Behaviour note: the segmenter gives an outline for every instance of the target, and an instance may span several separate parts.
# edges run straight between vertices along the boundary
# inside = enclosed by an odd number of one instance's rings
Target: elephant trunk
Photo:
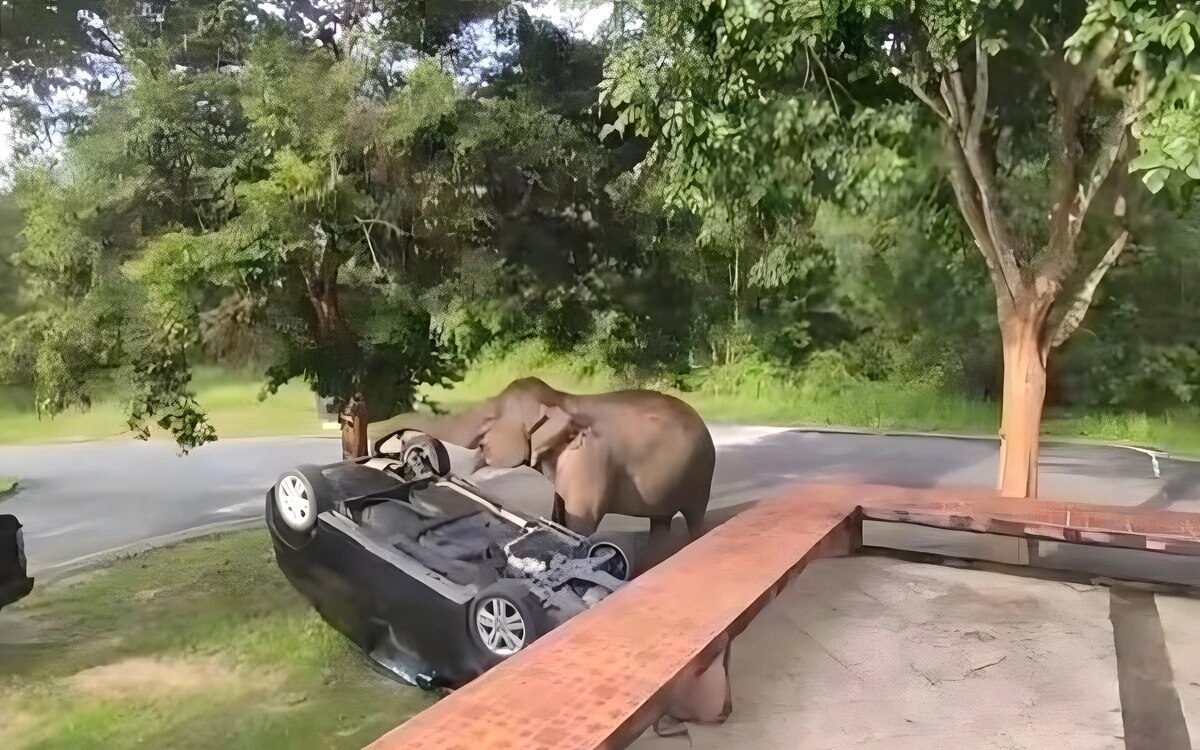
[[[429,416],[413,414],[403,415],[372,426],[372,439],[400,429],[411,429],[423,432],[440,441],[474,450],[478,448],[487,422],[494,414],[494,400],[489,400],[460,413],[441,416]]]
[[[493,403],[489,400],[466,411],[434,419],[424,431],[436,439],[471,449],[478,448],[488,420],[493,416],[494,408]]]

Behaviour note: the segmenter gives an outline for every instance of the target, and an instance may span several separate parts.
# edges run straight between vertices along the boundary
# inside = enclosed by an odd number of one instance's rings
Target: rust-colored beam
[[[1200,515],[1165,511],[1147,512],[1111,507],[998,497],[980,497],[967,500],[953,497],[934,502],[908,498],[895,498],[889,502],[872,504],[869,498],[863,502],[864,519],[915,524],[939,528],[1022,537],[1089,545],[1144,550],[1181,555],[1200,555]]]
[[[365,402],[360,394],[355,394],[339,415],[339,421],[341,430],[342,458],[345,460],[367,456],[369,452],[368,443],[368,414]]]
[[[1200,555],[1200,529],[1188,514],[1114,509],[1108,507],[998,498],[993,492],[916,490],[873,486],[808,485],[793,488],[732,518],[601,603],[370,745],[370,750],[592,750],[624,747],[666,712],[708,709],[724,678],[723,665],[714,673],[714,661],[770,600],[813,559],[855,551],[860,543],[863,518],[919,523],[923,525]]]

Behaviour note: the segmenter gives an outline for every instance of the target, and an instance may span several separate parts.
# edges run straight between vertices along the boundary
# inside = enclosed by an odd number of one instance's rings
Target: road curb
[[[787,429],[792,431],[834,434],[844,434],[886,437],[914,437],[999,442],[999,436],[971,434],[912,431],[881,431],[847,427],[798,425]],[[1042,445],[1075,445],[1087,447],[1124,449],[1144,453],[1153,459],[1160,458],[1169,458],[1177,461],[1200,462],[1200,457],[1173,454],[1163,449],[1151,446],[1143,446],[1076,438],[1053,436],[1042,436],[1040,441]]]
[[[727,422],[708,422],[713,426],[759,429],[775,428],[784,431],[842,434],[887,437],[915,437],[998,442],[999,436],[963,433],[895,430],[874,430],[869,428],[803,424],[781,425],[757,425]],[[1200,462],[1200,456],[1178,455],[1154,446],[1124,444],[1090,439],[1055,436],[1042,436],[1041,442],[1045,445],[1076,445],[1088,447],[1107,447],[1141,452],[1153,458],[1169,458],[1177,461]],[[341,435],[324,432],[315,432],[292,435],[273,435],[220,438],[221,443],[262,441],[299,440],[337,440]],[[114,442],[122,438],[133,439],[123,434],[95,439],[63,439],[42,443],[22,443],[0,444],[0,448],[44,447],[74,445],[92,442]]]
[[[264,524],[262,517],[253,517],[211,523],[185,530],[157,536],[86,555],[36,571],[35,576],[42,582],[40,586],[51,585],[69,576],[168,546],[193,539],[247,529]]]

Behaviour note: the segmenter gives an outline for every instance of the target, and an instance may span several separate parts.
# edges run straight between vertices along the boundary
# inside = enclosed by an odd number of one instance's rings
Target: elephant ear
[[[501,417],[491,422],[482,440],[481,447],[485,461],[490,466],[502,468],[512,468],[528,464],[531,458],[529,438],[523,423],[510,417]]]

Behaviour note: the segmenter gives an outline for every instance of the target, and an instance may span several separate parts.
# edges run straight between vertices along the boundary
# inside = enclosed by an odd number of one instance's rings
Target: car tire
[[[540,603],[526,585],[519,581],[511,579],[502,579],[489,586],[475,598],[470,608],[469,628],[472,640],[488,659],[494,663],[508,658],[523,650],[547,631],[545,612]]]
[[[442,442],[428,435],[420,433],[405,440],[403,462],[410,471],[416,461],[426,464],[435,477],[445,477],[451,470],[451,461],[447,450]]]
[[[632,579],[633,565],[632,560],[626,551],[620,546],[614,542],[605,540],[597,542],[591,546],[588,552],[589,558],[598,556],[600,552],[610,549],[616,553],[610,560],[603,570],[619,580],[627,582]]]
[[[638,561],[636,554],[636,542],[630,533],[612,532],[598,532],[589,537],[590,547],[588,553],[589,558],[605,547],[615,548],[619,556],[619,563],[614,566],[610,563],[610,569],[606,570],[610,575],[627,582],[633,579]]]
[[[277,536],[290,548],[299,549],[310,541],[314,532],[318,515],[322,512],[332,509],[329,486],[320,468],[312,465],[301,465],[280,475],[275,484],[271,507],[273,526]]]

